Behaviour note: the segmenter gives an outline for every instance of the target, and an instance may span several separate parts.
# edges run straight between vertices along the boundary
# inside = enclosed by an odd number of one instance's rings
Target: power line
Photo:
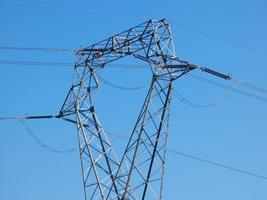
[[[149,103],[152,98],[148,91],[148,97],[143,105],[142,112],[150,114],[149,118],[145,115],[140,116],[137,121],[136,125],[127,145],[126,149],[129,149],[129,151],[124,153],[121,162],[114,161],[114,160],[111,154],[107,154],[106,147],[112,152],[112,146],[109,142],[107,138],[103,137],[102,140],[100,134],[101,130],[102,129],[98,129],[99,124],[94,114],[95,114],[93,105],[87,105],[83,98],[81,102],[81,97],[91,97],[90,96],[92,90],[88,90],[91,88],[94,88],[98,81],[94,79],[91,79],[96,82],[89,81],[88,88],[84,90],[83,84],[82,86],[83,80],[87,81],[87,74],[91,73],[92,76],[95,68],[96,70],[100,65],[96,63],[89,67],[87,65],[83,65],[84,70],[82,71],[86,73],[81,74],[80,70],[76,70],[76,74],[74,74],[74,83],[78,82],[82,84],[80,84],[76,85],[70,89],[65,101],[60,112],[60,116],[67,116],[74,113],[79,117],[79,113],[83,113],[82,119],[78,117],[77,121],[69,119],[70,122],[75,122],[78,126],[78,134],[80,134],[79,129],[80,126],[85,126],[86,122],[92,122],[93,120],[92,126],[96,127],[95,129],[87,130],[86,133],[83,129],[82,138],[79,138],[79,143],[84,144],[88,151],[84,151],[81,148],[80,155],[82,167],[82,174],[86,174],[86,177],[83,177],[83,182],[85,193],[85,199],[86,197],[87,187],[93,188],[94,191],[95,185],[99,185],[101,195],[104,200],[104,197],[101,184],[106,180],[106,174],[102,174],[101,179],[98,179],[97,171],[100,169],[105,171],[112,175],[114,170],[110,167],[109,163],[114,162],[115,166],[119,166],[117,171],[119,174],[115,176],[116,183],[111,175],[107,178],[111,178],[115,188],[117,179],[120,175],[121,165],[125,160],[129,160],[128,158],[132,155],[131,146],[132,142],[135,142],[135,135],[138,135],[138,143],[135,150],[134,155],[131,161],[130,170],[127,176],[127,181],[126,185],[122,199],[128,198],[128,188],[132,186],[132,182],[129,183],[130,177],[134,177],[130,174],[139,174],[143,182],[135,188],[145,185],[144,189],[143,198],[144,199],[146,192],[147,187],[150,182],[158,180],[154,178],[155,172],[159,174],[160,186],[164,177],[161,172],[164,167],[165,159],[162,159],[161,162],[162,167],[157,166],[156,170],[152,168],[157,164],[157,158],[158,150],[161,151],[161,144],[158,145],[159,138],[165,143],[164,138],[160,138],[161,129],[163,130],[162,122],[167,122],[168,124],[169,115],[164,115],[166,110],[168,113],[169,107],[168,103],[170,99],[171,84],[174,80],[172,75],[178,71],[167,74],[169,79],[165,82],[166,84],[168,80],[168,87],[165,87],[164,83],[160,84],[159,81],[160,92],[156,95],[163,101],[165,106],[159,105],[159,112],[156,108],[153,112],[150,112],[151,108]],[[147,138],[152,140],[155,134],[154,130],[150,130],[153,132],[146,132],[146,135],[142,134],[143,130],[147,127],[149,128],[149,123],[143,123],[148,121],[152,123],[157,127],[155,121],[156,115],[160,112],[162,112],[162,117],[159,122],[159,126],[157,129],[157,139],[156,144],[151,146],[153,150],[153,155],[149,150],[144,143],[140,142],[148,139]],[[143,179],[144,176],[137,169],[137,173],[132,172],[136,167],[142,170],[138,161],[142,161],[142,165],[150,162],[151,165],[147,164],[148,169],[147,178]],[[44,148],[48,148],[50,151],[57,151],[52,149],[40,141],[36,136],[31,129],[26,126],[25,127],[36,142]],[[105,165],[101,165],[102,163],[98,162],[99,166],[95,164],[95,158],[99,158],[99,154],[101,156],[105,156],[106,162],[108,166],[108,170]],[[139,154],[138,149],[140,143],[140,149],[144,147],[149,151],[146,152],[148,158],[143,163],[143,155],[141,151]],[[100,148],[97,138],[87,143],[87,139],[96,134],[98,134],[99,136],[102,148]],[[181,72],[180,76],[184,75],[189,70],[195,68],[192,66],[189,67],[191,68],[181,67]],[[94,171],[96,178],[96,182],[90,183],[91,179],[86,179],[91,176],[90,171]],[[110,55],[113,60],[106,60],[106,62],[110,62],[114,60],[118,59],[122,56],[119,54],[116,58],[112,57],[115,52],[111,51]],[[135,41],[140,42],[139,39],[137,41],[136,38],[135,33],[140,32],[134,30],[134,37],[128,40],[128,36],[126,37],[127,41]],[[158,80],[162,80],[161,78],[165,79],[166,74],[162,73],[158,78]],[[110,181],[106,181],[107,183],[102,186],[108,188],[110,185]],[[147,37],[141,31],[140,40]],[[86,160],[90,164],[83,162],[84,157],[88,157],[89,154],[90,158]],[[113,49],[113,45],[108,41],[107,45],[112,45],[112,49],[117,51],[117,47]],[[142,49],[148,47],[141,42]],[[152,43],[147,40],[143,43],[149,42],[148,46],[150,47]],[[100,151],[92,151],[93,155],[89,149],[95,149]],[[120,194],[116,188],[116,192],[119,198]],[[97,169],[92,170],[91,166],[97,167]],[[153,37],[154,33],[155,32],[149,33],[148,36],[152,35]],[[142,125],[142,130],[137,126],[140,124]],[[79,90],[79,95],[76,95],[77,93],[75,89]],[[160,98],[162,97],[162,93],[164,93],[166,97]],[[98,57],[94,57],[99,61],[101,59]],[[110,189],[110,191],[113,190],[113,184]],[[154,86],[152,83],[151,88],[152,90]],[[135,161],[138,157],[138,160],[135,165]],[[122,49],[125,47],[118,47]],[[178,61],[180,62],[184,65],[182,61]],[[166,30],[170,33],[169,29]],[[164,153],[165,155],[166,150],[164,147],[165,152]],[[171,34],[169,38],[172,38]],[[79,65],[79,61],[76,63]],[[44,118],[39,116],[38,118]],[[144,27],[141,25],[142,29]],[[172,40],[167,40],[170,42]],[[140,155],[142,156],[140,160]],[[132,30],[132,28],[128,30]],[[164,154],[163,158],[165,158]],[[168,45],[165,46],[169,47]]]
[[[47,66],[64,67],[74,67],[74,63],[68,62],[54,62],[38,61],[26,60],[28,61],[14,60],[0,60],[0,65],[26,65],[35,66]],[[132,69],[144,69],[146,68],[142,65],[130,64],[119,63],[113,64],[108,64],[103,67],[108,68],[115,68]]]
[[[198,161],[208,164],[218,167],[234,171],[239,173],[256,177],[262,179],[267,180],[267,177],[262,175],[257,174],[252,172],[237,168],[227,165],[209,160],[205,159],[189,154],[184,153],[176,150],[170,149],[167,150],[167,151],[183,157],[184,157]],[[66,153],[70,153],[76,150],[78,148],[72,148],[68,150],[61,150],[55,149],[51,147],[46,144],[39,138],[25,121],[25,116],[21,116],[19,117],[0,117],[0,120],[5,120],[16,119],[20,122],[27,133],[33,140],[36,143],[42,148],[48,151],[55,153],[59,153],[63,154]],[[126,140],[130,139],[129,138],[129,137],[117,134],[111,133],[110,131],[106,131],[110,136]]]
[[[256,48],[251,47],[247,45],[241,44],[243,43],[236,42],[232,40],[227,39],[217,35],[201,30],[194,27],[184,25],[184,24],[179,23],[172,21],[171,22],[172,24],[189,31],[198,33],[199,34],[206,36],[210,38],[225,42],[226,43],[245,49],[249,50],[256,53],[266,56],[267,54],[267,52],[260,50]]]
[[[66,150],[59,150],[52,147],[44,143],[34,132],[30,127],[25,121],[26,120],[20,119],[18,119],[21,124],[28,135],[32,138],[34,142],[40,146],[42,148],[48,151],[50,151],[54,153],[59,153],[63,154],[72,152],[76,150],[78,148],[73,148]]]
[[[33,47],[24,47],[8,46],[0,46],[0,50],[4,50],[21,51],[37,51],[54,52],[73,52],[77,51],[77,49],[65,48],[51,48],[35,47],[37,48]]]
[[[2,2],[1,5],[6,6],[10,6],[14,7],[15,6],[19,7],[32,8],[44,10],[50,10],[59,12],[63,12],[81,14],[91,15],[121,17],[125,17],[135,19],[142,19],[146,20],[148,16],[143,16],[131,15],[124,13],[120,14],[112,12],[101,12],[82,10],[75,9],[55,8],[44,6],[28,4],[15,4],[11,5],[6,2]],[[251,47],[247,45],[242,44],[242,43],[227,39],[212,33],[207,32],[191,26],[187,26],[183,24],[171,20],[170,22],[174,25],[189,31],[198,33],[199,34],[204,35],[210,38],[225,42],[226,43],[233,45],[237,47],[249,50],[262,55],[267,55],[267,52],[265,52],[256,48]],[[62,51],[72,51],[76,49],[46,48],[32,48],[14,47],[15,48],[12,50],[36,50],[53,51],[57,52]],[[7,47],[6,51],[7,49],[11,50],[13,47]]]
[[[168,149],[168,152],[170,152],[180,156],[192,159],[215,166],[227,169],[240,173],[247,175],[253,176],[262,179],[267,180],[267,177],[262,175],[256,174],[252,172],[244,170],[237,168],[232,167],[228,165],[227,165],[212,161],[198,157],[188,154],[187,154],[180,152],[174,150]]]
[[[216,104],[215,103],[211,104],[203,105],[197,104],[187,99],[180,94],[174,89],[173,88],[173,93],[176,98],[186,105],[197,108],[207,108],[214,107]]]
[[[95,11],[89,10],[91,11],[85,10],[75,9],[63,8],[47,7],[47,6],[28,4],[23,3],[10,4],[6,2],[2,2],[1,5],[6,6],[18,7],[31,8],[43,10],[48,10],[52,11],[70,13],[81,14],[92,15],[103,16],[122,17],[134,18],[141,19],[147,19],[147,17],[143,16],[130,15],[125,13],[121,14],[120,14],[117,12],[103,12]]]
[[[267,103],[267,99],[262,97],[233,87],[199,76],[191,74],[189,74],[188,77],[202,81],[230,91],[236,93],[255,99],[263,102]],[[65,67],[73,67],[74,63],[60,62],[55,62],[33,61],[29,61],[9,60],[0,60],[0,65],[18,65],[39,66],[44,66]],[[252,90],[263,93],[267,93],[267,90],[264,88],[248,82],[242,81],[236,79],[234,82],[242,85]],[[135,65],[119,63],[117,64],[109,64],[104,67],[113,68],[135,69],[144,69],[146,68],[142,65]],[[176,92],[175,96],[183,103],[192,107],[205,108],[214,106],[214,104],[206,105],[201,105],[193,103],[193,102],[186,99],[180,95]],[[130,87],[126,87],[117,85],[105,80],[102,78],[103,82],[114,88],[128,90],[133,90],[140,89],[146,86]]]
[[[233,80],[234,82],[235,83],[245,87],[254,91],[262,93],[267,93],[267,89],[256,85],[256,84],[253,83],[240,80]]]
[[[233,87],[231,86],[226,85],[209,79],[199,76],[191,74],[189,74],[188,77],[204,82],[214,85],[214,86],[222,88],[238,94],[239,94],[255,99],[259,101],[261,101],[265,103],[267,103],[267,99],[263,97],[247,92]]]
[[[220,163],[205,159],[189,154],[188,154],[178,151],[172,149],[168,149],[167,151],[174,154],[191,159],[214,166],[230,170],[246,175],[254,176],[254,177],[262,179],[267,180],[267,176],[260,175],[252,172],[237,168],[227,165]],[[116,134],[110,133],[108,134],[111,135],[111,136],[123,139],[129,139],[128,137]]]
[[[1,121],[6,120],[20,119],[19,118],[19,117],[0,117],[0,119]]]
[[[69,66],[73,66],[73,63],[59,62],[52,62],[36,61],[26,61],[10,60],[0,60],[0,65],[31,65],[38,66],[36,65],[45,66],[62,66],[60,67]]]
[[[126,87],[121,85],[115,84],[109,81],[105,80],[102,76],[98,75],[97,75],[100,80],[104,83],[111,87],[118,89],[125,90],[138,90],[143,88],[147,86],[149,84],[140,85],[142,86],[130,87]]]

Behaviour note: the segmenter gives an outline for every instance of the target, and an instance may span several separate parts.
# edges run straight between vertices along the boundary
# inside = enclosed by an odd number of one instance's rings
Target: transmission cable
[[[255,84],[250,82],[246,82],[242,80],[236,80],[238,79],[234,80],[233,79],[234,84],[238,84],[254,91],[262,93],[267,93],[267,89],[256,85]]]
[[[138,16],[134,15],[113,13],[103,12],[95,12],[83,10],[71,9],[54,8],[50,7],[36,5],[26,4],[20,4],[10,5],[5,2],[2,2],[1,5],[8,6],[15,6],[33,8],[63,12],[67,12],[83,14],[94,15],[110,16],[119,17],[124,17],[140,19],[147,20],[147,16]],[[222,41],[229,44],[258,53],[266,56],[267,54],[267,53],[261,50],[236,42],[232,40],[226,39],[220,36],[198,29],[194,27],[190,27],[180,23],[178,23],[172,20],[169,20],[172,24],[179,27],[189,31],[198,33],[199,34],[204,35],[210,38]],[[66,51],[75,51],[75,49],[61,48],[33,48],[13,47],[3,47],[3,49],[8,50],[24,50],[45,51],[51,51],[55,52]]]
[[[28,61],[14,60],[0,60],[0,65],[25,65],[42,66],[49,66],[66,67],[73,67],[74,65],[74,63],[68,62],[54,62],[38,61],[26,60]],[[104,66],[104,68],[118,68],[129,69],[133,70],[134,69],[146,69],[143,65],[129,64],[119,63],[115,63],[117,64],[109,64]]]
[[[1,64],[8,65],[32,65],[36,66],[34,65],[49,66],[58,66],[62,67],[67,66],[73,66],[73,63],[57,62],[51,62],[35,61],[25,61],[9,60],[0,60],[0,64],[3,65]]]
[[[104,83],[111,87],[122,90],[138,90],[142,89],[148,85],[149,84],[140,85],[142,86],[131,87],[127,87],[115,84],[111,82],[106,80],[101,76],[99,74],[97,75],[100,80]]]
[[[51,147],[43,142],[34,132],[30,127],[25,121],[25,120],[18,118],[19,121],[28,135],[32,138],[34,142],[40,146],[42,148],[48,151],[50,151],[56,153],[62,153],[60,154],[70,153],[76,150],[78,148],[73,148],[66,150],[59,150]]]
[[[257,95],[229,86],[209,79],[200,76],[194,75],[190,73],[186,76],[188,77],[202,81],[230,91],[233,92],[261,101],[266,103],[267,99]],[[48,66],[67,67],[74,66],[74,64],[72,63],[56,62],[51,62],[31,61],[27,61],[7,60],[0,60],[0,65],[4,64],[21,65],[35,65]],[[235,79],[237,80],[233,80],[235,84],[240,84],[250,89],[263,93],[267,93],[267,89],[264,88],[251,83],[239,80]],[[135,65],[119,63],[120,64],[110,64],[104,67],[113,68],[134,69],[144,69],[146,68],[142,65]],[[117,85],[105,80],[102,78],[103,82],[114,88],[126,90],[135,90],[140,89],[145,86],[131,87],[125,87]],[[184,99],[183,97],[176,97],[179,99],[184,103],[189,105],[189,104],[195,107],[209,107],[213,106],[213,104],[206,106],[208,105],[200,105],[194,104],[194,103]]]
[[[218,167],[223,168],[234,171],[239,173],[256,177],[262,179],[267,180],[267,177],[262,175],[256,174],[252,172],[237,168],[227,165],[209,160],[205,159],[192,155],[180,152],[172,149],[168,149],[167,151],[183,157],[184,157],[198,161]],[[42,148],[48,151],[55,153],[62,153],[60,154],[70,153],[76,150],[78,148],[72,148],[68,150],[61,150],[55,149],[47,145],[39,138],[25,121],[27,117],[23,116],[19,116],[21,117],[0,117],[0,120],[18,119],[29,136]],[[126,140],[129,140],[129,137],[117,134],[112,133],[109,131],[105,130],[109,135],[118,138]]]
[[[237,172],[241,174],[252,176],[257,178],[267,180],[267,176],[261,175],[245,170],[237,168],[227,165],[217,162],[216,162],[209,160],[205,159],[189,154],[188,154],[178,151],[171,149],[167,149],[168,152],[184,157],[198,161],[214,166],[226,169]],[[111,136],[122,139],[128,139],[130,138],[122,135],[121,135],[108,132],[110,136]]]
[[[190,27],[180,23],[174,22],[176,21],[171,20],[170,22],[174,25],[183,29],[186,30],[200,34],[208,37],[214,39],[225,42],[226,43],[233,45],[240,48],[246,49],[259,54],[266,56],[267,54],[267,52],[260,50],[256,48],[245,45],[238,42],[233,41],[211,33],[198,29],[194,27]]]
[[[65,8],[56,8],[39,5],[28,4],[22,3],[13,4],[9,4],[5,2],[1,2],[0,4],[6,6],[10,6],[15,7],[13,6],[19,7],[32,8],[37,9],[54,11],[58,12],[73,13],[90,15],[103,16],[122,17],[135,18],[140,19],[147,20],[147,17],[143,16],[131,15],[125,13],[119,14],[121,13],[116,13],[112,11],[111,12],[95,11],[89,10],[91,11],[85,10]]]
[[[180,94],[174,89],[173,88],[173,93],[176,98],[186,105],[197,108],[208,108],[213,107],[217,104],[214,103],[205,105],[197,104],[187,99]]]
[[[267,180],[267,176],[263,176],[263,175],[256,174],[252,172],[240,169],[232,167],[228,165],[227,165],[212,161],[198,157],[188,154],[187,154],[177,151],[170,149],[168,149],[168,152],[170,152],[180,156],[192,159],[215,166],[227,169],[238,172],[243,174],[252,176],[266,180]]]
[[[138,19],[147,20],[147,16],[143,16],[131,15],[124,13],[121,14],[112,12],[99,12],[83,10],[73,9],[55,8],[44,6],[28,4],[9,4],[9,2],[1,2],[0,4],[6,6],[10,6],[14,7],[15,6],[20,7],[31,8],[35,8],[45,10],[51,10],[61,12],[75,13],[79,14],[96,15],[104,16],[123,17],[132,18]],[[172,20],[169,20],[172,24],[184,29],[185,30],[196,32],[196,33],[207,36],[207,37],[222,41],[229,44],[258,53],[266,56],[267,54],[267,53],[261,50],[245,45],[235,41],[226,39],[220,36],[206,32],[207,31],[200,30],[194,27],[190,27]],[[49,52],[51,50],[56,52],[61,51],[72,51],[72,48],[71,50],[66,48],[60,49],[62,48],[40,48],[41,49],[48,49]],[[39,48],[28,48],[33,50],[35,49],[39,49]],[[23,50],[23,46],[22,48],[19,50]]]
[[[255,99],[259,101],[261,101],[265,103],[267,103],[267,99],[263,97],[247,92],[224,84],[211,80],[210,79],[199,76],[197,75],[189,74],[186,76],[203,82],[205,82],[213,85],[230,91],[235,93],[239,94]]]
[[[22,51],[37,51],[54,52],[73,52],[77,51],[77,49],[67,48],[52,48],[36,47],[25,47],[9,46],[0,46],[0,50],[5,50]]]

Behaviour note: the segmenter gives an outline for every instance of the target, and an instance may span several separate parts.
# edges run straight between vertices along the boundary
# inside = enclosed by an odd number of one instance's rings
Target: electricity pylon
[[[153,200],[157,200],[162,199],[162,190],[168,131],[169,116],[173,81],[192,70],[198,67],[178,58],[175,54],[173,39],[169,23],[163,19],[158,21],[154,20],[150,20],[88,47],[81,49],[76,52],[77,59],[74,68],[74,77],[72,85],[57,118],[61,118],[70,122],[76,124],[79,144],[84,191],[86,200],[142,200],[146,199]],[[117,157],[114,149],[97,116],[92,96],[95,90],[99,87],[98,72],[105,69],[105,65],[126,56],[132,56],[148,64],[151,71],[151,81],[149,89],[140,113],[134,126],[123,154],[121,158]],[[200,68],[204,71],[224,78],[228,76],[213,71],[206,68]]]
[[[29,116],[20,117],[17,119],[45,119],[58,118],[72,123],[76,125],[79,144],[79,150],[81,163],[83,184],[85,200],[162,200],[164,168],[165,162],[171,99],[173,83],[174,81],[192,70],[197,69],[215,76],[228,80],[233,79],[229,76],[209,69],[192,64],[187,61],[179,59],[176,55],[169,23],[163,20],[150,20],[88,47],[76,51],[76,55],[77,59],[74,67],[74,76],[72,85],[58,114],[57,115]],[[105,65],[126,56],[132,56],[142,61],[148,65],[151,71],[151,82],[141,110],[131,133],[127,144],[121,158],[118,158],[114,149],[97,116],[93,100],[93,92],[99,88],[98,73],[105,69]]]

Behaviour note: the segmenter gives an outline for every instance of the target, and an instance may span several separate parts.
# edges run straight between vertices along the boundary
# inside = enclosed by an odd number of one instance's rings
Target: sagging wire
[[[24,51],[37,51],[54,52],[75,52],[79,49],[69,48],[52,48],[36,47],[26,47],[10,46],[0,46],[0,50],[7,50]]]
[[[209,32],[204,31],[194,27],[189,26],[179,23],[176,22],[172,20],[171,21],[169,20],[172,24],[183,29],[188,31],[197,33],[216,40],[224,42],[237,47],[241,48],[246,49],[253,52],[266,56],[267,54],[267,52],[261,50],[253,47],[248,46],[239,42],[238,42],[224,38],[222,37]]]
[[[253,177],[265,180],[267,180],[267,176],[262,175],[249,171],[234,167],[228,165],[213,161],[205,159],[200,157],[185,153],[175,150],[171,149],[167,149],[167,153],[168,152],[178,155],[178,156],[187,158],[193,160],[199,161],[206,164],[217,167],[222,168],[229,170],[245,175],[253,176]],[[129,137],[118,134],[112,133],[108,131],[107,131],[110,136],[115,137],[120,139],[129,140]]]
[[[260,175],[253,172],[252,172],[245,170],[237,168],[231,166],[216,162],[205,159],[195,156],[188,154],[187,154],[170,149],[168,149],[168,152],[175,154],[179,156],[185,157],[191,159],[205,163],[211,165],[222,168],[237,172],[242,174],[247,175],[254,176],[254,177],[262,179],[267,180],[267,176]]]
[[[267,93],[267,89],[266,89],[262,87],[260,87],[252,83],[251,83],[236,79],[230,74],[227,75],[213,70],[205,67],[197,67],[203,72],[205,72],[219,77],[232,82],[236,85],[238,84],[254,91],[260,92],[263,93]]]
[[[8,120],[19,119],[19,117],[0,117],[0,120]]]
[[[108,81],[98,74],[97,75],[97,76],[102,82],[111,87],[122,90],[139,90],[144,88],[149,84],[146,84],[134,87],[126,87],[112,83],[113,82]]]
[[[171,149],[167,149],[168,152],[173,153],[177,155],[191,159],[202,162],[207,164],[226,169],[230,170],[246,175],[254,176],[254,177],[262,179],[267,180],[267,177],[262,175],[256,174],[256,173],[241,169],[237,168],[227,165],[209,160],[205,159],[192,155],[181,152]],[[27,133],[39,146],[46,150],[54,153],[58,153],[63,154],[70,153],[76,150],[78,148],[74,148],[67,150],[61,150],[55,149],[47,145],[43,142],[39,138],[25,121],[25,117],[1,117],[0,119],[3,120],[17,119],[20,122]],[[122,135],[116,134],[109,131],[106,131],[110,136],[115,137],[120,139],[129,140],[129,137]]]
[[[64,154],[73,152],[78,148],[73,148],[66,150],[62,150],[56,149],[44,143],[34,132],[26,122],[24,119],[18,118],[17,117],[18,121],[19,121],[26,132],[33,140],[36,144],[37,144],[42,148],[46,150],[51,152],[56,153]]]
[[[263,102],[266,103],[267,103],[267,99],[263,97],[247,92],[240,89],[238,89],[234,87],[223,84],[203,77],[191,74],[188,74],[188,76],[186,76],[203,82],[205,82],[221,88],[228,90],[232,92],[246,96]]]
[[[17,60],[0,60],[0,65],[18,65],[35,66],[45,66],[62,67],[69,67],[73,66],[73,63],[59,62],[42,61],[35,61],[29,60],[25,61]]]
[[[237,84],[248,88],[249,89],[253,90],[257,92],[263,93],[267,93],[267,89],[264,88],[256,85],[254,83],[246,82],[241,80],[235,79],[233,79],[234,84]]]
[[[191,106],[189,107],[202,108],[208,108],[216,106],[216,104],[215,103],[203,105],[199,104],[197,104],[187,99],[180,94],[174,89],[173,90],[173,95],[179,100],[186,105]]]
[[[43,61],[25,60],[0,60],[0,65],[16,65],[35,66],[43,66],[43,67],[47,66],[60,67],[64,68],[65,67],[66,69],[74,66],[74,63],[68,62]],[[111,63],[104,67],[107,68],[118,68],[122,69],[133,70],[138,69],[138,70],[142,69],[146,69],[143,65],[129,64],[118,63],[114,64]]]

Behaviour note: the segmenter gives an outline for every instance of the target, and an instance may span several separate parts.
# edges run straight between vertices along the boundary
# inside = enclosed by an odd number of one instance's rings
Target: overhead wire
[[[254,177],[262,179],[267,180],[267,176],[257,174],[253,172],[233,167],[232,166],[213,161],[205,159],[189,154],[184,153],[176,150],[171,149],[167,149],[168,152],[173,153],[177,155],[205,163],[211,165],[222,168],[230,170],[246,175],[254,176]],[[18,117],[0,117],[0,119],[4,120],[15,119],[19,120],[19,121],[27,133],[33,140],[36,143],[42,148],[48,151],[55,153],[62,153],[60,154],[70,153],[76,150],[78,148],[73,148],[66,150],[60,150],[53,148],[50,146],[44,143],[34,132],[26,122],[25,120],[25,116],[22,116]],[[129,137],[117,134],[111,133],[111,132],[106,130],[106,131],[110,136],[126,140],[130,139],[129,138]]]
[[[249,171],[238,168],[233,167],[229,165],[224,164],[217,162],[205,159],[204,159],[200,157],[189,154],[184,153],[176,150],[171,149],[167,149],[168,152],[175,154],[179,156],[185,157],[189,159],[191,159],[214,166],[226,169],[237,172],[241,174],[252,176],[258,178],[265,180],[267,180],[267,176],[262,175],[254,173],[254,172]],[[111,133],[108,130],[108,134],[111,136],[122,139],[128,139],[130,138],[122,135]]]
[[[245,87],[254,91],[261,93],[267,93],[267,89],[256,85],[256,84],[250,82],[242,81],[244,80],[239,80],[235,79],[237,80],[233,80],[234,84],[237,84]]]
[[[73,52],[77,51],[77,49],[65,48],[52,48],[36,47],[25,47],[9,46],[0,46],[0,50],[4,50],[21,51],[37,51],[54,52]]]
[[[223,84],[206,78],[200,76],[194,75],[190,73],[190,74],[187,75],[188,77],[202,81],[230,91],[236,93],[267,103],[267,99],[263,97],[238,89],[234,87]],[[71,67],[75,65],[73,63],[61,62],[50,62],[36,61],[32,61],[4,60],[0,60],[0,65],[15,65],[46,66],[67,67]],[[236,79],[231,83],[242,85],[249,89],[259,92],[263,93],[267,93],[267,89],[264,88],[251,83]],[[117,64],[110,64],[104,67],[113,68],[134,69],[144,69],[146,68],[142,65],[135,65],[119,63]],[[180,95],[179,95],[176,90],[176,97],[183,103],[193,107],[205,108],[214,106],[214,104],[206,105],[200,105],[192,102]],[[115,84],[103,79],[103,77],[101,77],[102,81],[106,84],[110,86],[118,89],[127,90],[136,90],[145,87],[145,85],[136,87],[126,87],[118,85]]]
[[[199,104],[193,102],[188,99],[187,99],[177,92],[177,90],[173,89],[173,95],[179,100],[186,105],[197,108],[208,108],[216,106],[216,104],[215,103],[203,105]]]
[[[237,172],[243,174],[253,176],[257,178],[258,178],[262,179],[267,180],[267,176],[260,175],[252,172],[237,168],[227,165],[220,163],[205,159],[195,156],[188,154],[187,154],[177,151],[170,149],[168,149],[168,152],[174,153],[174,154],[191,159],[205,163],[211,165],[218,167],[223,168]]]
[[[236,46],[240,48],[246,49],[262,55],[267,55],[267,52],[265,52],[256,48],[251,47],[232,40],[226,39],[222,37],[193,27],[186,26],[180,23],[178,23],[172,20],[169,20],[172,24],[184,29],[185,30],[192,31],[208,37],[214,39],[219,40],[232,45]],[[66,12],[73,12],[81,14],[99,15],[103,15],[119,17],[127,17],[141,19],[147,20],[147,17],[143,16],[136,16],[130,15],[126,16],[126,14],[125,14],[103,13],[83,11],[79,10],[69,9],[63,9],[44,7],[40,6],[24,5],[20,5],[18,6],[25,7],[29,7],[41,9],[51,9],[55,11]],[[4,47],[0,47],[0,50],[18,50],[37,51],[58,52],[65,52],[76,51],[76,49],[64,48],[40,48],[20,47],[6,47],[2,46]],[[0,3],[0,4],[8,6],[12,6],[6,4]]]
[[[236,93],[255,99],[263,102],[267,103],[267,99],[263,97],[253,94],[234,87],[217,82],[200,76],[194,75],[191,73],[186,76],[188,77],[199,80],[230,91]],[[73,63],[61,62],[52,62],[32,61],[28,61],[8,60],[0,60],[0,65],[6,65],[4,64],[13,65],[29,65],[33,66],[37,65],[44,66],[48,66],[67,67],[74,66],[74,64]],[[233,82],[235,84],[239,84],[244,86],[249,89],[263,93],[267,93],[267,89],[264,88],[251,83],[235,79]],[[179,94],[178,95],[177,90],[175,96],[182,102],[187,105],[194,107],[202,108],[213,107],[214,105],[215,104],[205,105],[201,105],[194,103],[191,101],[185,98]],[[104,67],[113,68],[134,69],[145,69],[144,66],[140,65],[135,65],[119,63],[120,64],[110,64]],[[134,87],[126,87],[118,85],[115,84],[103,79],[103,77],[100,77],[104,83],[110,86],[118,89],[127,90],[135,90],[140,89],[145,87],[145,85]]]
[[[76,150],[78,148],[73,148],[66,150],[62,150],[56,149],[44,143],[34,132],[26,122],[24,119],[22,119],[18,118],[18,122],[19,121],[26,132],[33,140],[34,142],[42,148],[46,150],[54,153],[58,153],[63,154],[70,153]]]
[[[216,162],[197,157],[195,156],[170,149],[168,151],[177,155],[191,159],[192,159],[215,166],[231,170],[243,174],[252,176],[266,180],[267,178],[266,176],[259,175],[248,171],[236,168]],[[195,79],[197,79],[222,88],[262,101],[266,103],[267,99],[232,87],[201,77],[194,75],[190,75]],[[67,153],[75,151],[76,148],[64,151],[54,149],[42,142],[33,131],[27,124],[23,119],[18,119],[26,131],[38,145],[47,150],[57,153]],[[231,41],[215,35],[190,27],[191,28],[187,28],[199,33],[203,34],[209,37],[223,41],[233,45],[237,46],[259,53],[263,55],[267,55],[267,53],[257,49],[235,42]],[[37,48],[15,47],[0,47],[0,50],[16,50],[37,51],[60,52],[65,52],[72,51],[75,49],[49,48]],[[65,66],[73,66],[73,63],[37,62],[33,62],[22,61],[18,62],[6,61],[0,61],[0,64],[13,64],[36,65],[42,65]],[[208,105],[202,105],[196,104],[186,99],[175,91],[175,96],[184,103],[196,107],[209,107],[214,106],[214,104]],[[259,92],[266,93],[267,91],[266,89],[256,86],[253,84],[245,82],[238,82],[246,87]],[[143,86],[128,88],[119,86],[103,79],[102,80],[103,82],[113,87],[120,89],[140,89],[145,86]],[[57,9],[57,8],[53,10],[68,12],[78,12],[77,10],[69,9]],[[0,117],[0,120],[11,119],[10,117]],[[33,6],[24,4],[20,6],[31,7],[35,7]],[[35,8],[47,9],[51,8],[47,8],[38,6]],[[172,23],[180,26],[182,25],[177,23],[172,22]],[[102,15],[104,13],[93,13]],[[89,14],[86,10],[84,13]]]
[[[65,67],[69,66],[73,66],[74,65],[73,63],[61,62],[52,62],[36,61],[26,61],[10,60],[0,60],[0,65],[31,65],[38,66],[36,65],[43,66],[60,66],[62,67],[67,66]]]
[[[126,87],[121,85],[115,84],[109,81],[108,81],[98,74],[97,73],[97,77],[104,83],[111,87],[122,90],[139,90],[144,88],[149,84],[139,85],[141,86],[130,87]]]
[[[19,65],[42,66],[47,66],[64,67],[73,67],[74,65],[74,63],[68,62],[61,62],[47,61],[43,61],[21,60],[0,60],[0,65]],[[114,68],[131,69],[144,69],[146,68],[142,65],[130,64],[121,63],[117,63],[115,64],[109,64],[104,66],[104,68]]]
[[[267,103],[267,99],[263,97],[250,93],[234,87],[217,82],[201,76],[190,74],[189,74],[186,76],[203,82],[205,82],[214,85],[214,86],[222,88],[238,94],[244,95],[244,96],[255,99],[262,102]]]
[[[258,48],[251,47],[247,45],[243,44],[242,43],[231,40],[225,38],[212,33],[207,32],[194,27],[183,25],[185,24],[178,23],[172,20],[169,21],[174,25],[183,29],[186,30],[200,34],[210,38],[218,40],[229,44],[234,46],[248,50],[265,56],[267,55],[267,52],[266,52],[262,50],[256,49]]]
[[[121,17],[125,17],[134,19],[138,19],[147,20],[147,16],[134,15],[130,15],[125,13],[103,12],[90,11],[84,10],[73,9],[63,8],[56,8],[44,6],[28,4],[22,3],[10,4],[10,2],[0,2],[1,5],[6,6],[32,8],[44,10],[50,10],[60,12],[64,12],[81,14],[94,15],[106,16]],[[248,46],[236,41],[230,40],[212,33],[207,32],[191,26],[187,26],[181,23],[179,23],[173,20],[169,20],[172,24],[176,26],[192,32],[195,32],[199,34],[204,35],[210,38],[218,40],[235,46],[241,48],[249,50],[266,56],[267,52],[265,52],[256,48]],[[72,51],[76,49],[60,48],[34,48],[12,47],[7,47],[6,50],[33,50],[52,51],[56,52],[63,51]]]
[[[17,117],[0,117],[1,122],[2,121],[5,120],[18,119]]]
[[[47,10],[59,12],[72,13],[80,14],[93,15],[101,16],[118,17],[125,17],[139,19],[146,19],[148,18],[144,16],[130,15],[126,13],[111,12],[95,11],[89,10],[91,11],[78,9],[68,8],[60,8],[50,7],[46,6],[29,4],[23,3],[10,4],[10,2],[0,2],[0,4],[4,6],[21,7],[38,9],[43,10]]]

